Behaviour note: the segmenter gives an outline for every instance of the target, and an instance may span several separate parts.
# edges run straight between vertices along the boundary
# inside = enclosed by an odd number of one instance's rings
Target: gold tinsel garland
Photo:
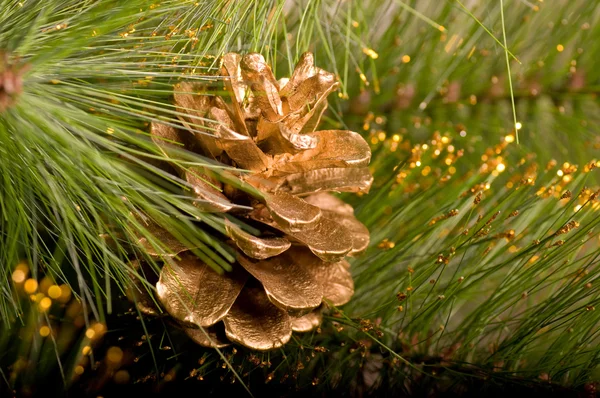
[[[179,322],[190,337],[204,346],[221,347],[232,341],[257,350],[278,348],[289,340],[293,331],[306,332],[320,325],[324,299],[337,307],[349,301],[355,289],[345,256],[359,254],[368,247],[370,233],[354,216],[352,207],[325,191],[368,192],[372,181],[368,166],[371,154],[368,145],[359,134],[345,130],[315,131],[327,104],[326,97],[339,86],[334,75],[314,66],[312,53],[305,53],[290,78],[277,81],[262,56],[254,53],[242,56],[231,52],[222,58],[225,95],[209,91],[200,84],[186,82],[175,87],[174,100],[184,128],[175,128],[168,124],[152,123],[152,139],[168,154],[170,145],[181,144],[185,149],[252,172],[238,177],[262,192],[262,198],[257,199],[216,180],[206,168],[181,169],[177,172],[193,187],[196,205],[206,212],[230,212],[258,226],[261,236],[255,236],[226,220],[226,233],[239,252],[232,272],[219,274],[205,264],[175,238],[149,221],[144,219],[147,228],[169,249],[168,253],[157,250],[142,237],[137,243],[148,253],[164,262],[156,288],[158,301],[170,316]],[[159,312],[152,300],[138,284],[129,291],[142,312],[154,314]],[[241,212],[233,203],[245,203],[254,210]],[[144,265],[134,261],[135,268]]]

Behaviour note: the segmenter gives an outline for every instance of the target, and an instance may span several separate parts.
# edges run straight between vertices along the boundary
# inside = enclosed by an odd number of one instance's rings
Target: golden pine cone
[[[156,286],[158,300],[170,316],[184,324],[186,333],[201,345],[220,347],[232,341],[259,351],[280,347],[289,340],[293,331],[309,331],[320,324],[323,298],[337,307],[349,301],[354,291],[353,282],[345,256],[358,254],[368,248],[369,232],[354,216],[352,207],[325,191],[367,192],[373,180],[367,167],[371,156],[368,145],[359,134],[344,130],[315,131],[327,104],[326,96],[338,87],[335,76],[314,66],[312,54],[305,53],[289,79],[277,81],[262,56],[254,53],[243,56],[231,53],[224,56],[222,66],[226,95],[193,95],[203,87],[185,82],[175,89],[174,100],[184,129],[154,122],[151,129],[153,139],[167,155],[176,142],[186,149],[251,172],[237,177],[262,192],[262,198],[258,199],[220,183],[205,169],[178,170],[182,178],[193,187],[196,205],[205,211],[233,213],[260,227],[261,235],[255,236],[226,220],[226,233],[239,252],[232,272],[220,274],[211,269],[172,236],[148,222],[147,227],[169,249],[168,253],[156,250],[141,237],[138,243],[148,253],[165,261]],[[139,288],[135,299],[141,311],[155,313],[151,298],[143,296]],[[252,211],[242,210],[233,203],[250,204]]]

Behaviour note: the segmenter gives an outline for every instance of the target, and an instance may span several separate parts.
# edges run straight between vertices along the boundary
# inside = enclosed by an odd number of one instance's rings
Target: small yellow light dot
[[[422,162],[418,161],[415,163],[416,167],[420,167],[421,165],[421,163]]]
[[[113,364],[119,364],[121,361],[123,357],[123,352],[121,348],[115,346],[111,346],[107,351],[106,357],[107,361]]]
[[[85,333],[85,334],[88,339],[92,339],[95,335],[96,333],[92,328],[88,328]]]
[[[574,212],[578,212],[582,207],[582,205],[576,205],[574,209]]]
[[[12,278],[15,283],[22,283],[26,278],[26,272],[20,269],[16,269],[12,274]]]
[[[378,53],[373,50],[374,49],[368,48],[363,48],[362,50],[364,54],[365,54],[371,58],[373,59],[377,59],[378,57]]]
[[[79,365],[75,367],[74,372],[76,375],[80,375],[84,373],[84,367],[80,365]]]
[[[562,170],[558,170],[557,173],[558,176],[561,177],[565,174],[564,173]]]
[[[61,288],[57,285],[53,285],[48,288],[48,296],[53,299],[57,299],[61,296],[62,292]]]
[[[400,135],[396,134],[394,136],[393,134],[392,140],[395,142],[400,142],[401,138]]]
[[[33,294],[37,289],[38,287],[38,283],[36,280],[32,279],[27,279],[29,280],[25,281],[24,288],[25,292],[29,294]]]
[[[518,131],[519,130],[522,128],[522,124],[519,122],[518,121],[515,125],[515,127]]]
[[[39,331],[39,334],[43,337],[47,337],[50,333],[50,328],[47,326],[42,326]]]
[[[82,354],[84,355],[88,355],[91,351],[91,347],[86,345],[82,349]]]
[[[503,163],[499,163],[496,167],[496,169],[498,172],[502,172],[504,171],[506,167]]]
[[[564,50],[564,46],[562,44],[558,44],[556,47],[556,48],[558,52],[562,52]]]
[[[50,298],[46,297],[45,297],[40,300],[39,305],[40,310],[44,311],[48,310],[51,306],[52,305],[52,301]]]
[[[405,63],[409,63],[411,61],[411,57],[409,55],[406,55],[402,56],[402,62]]]
[[[384,132],[380,132],[379,131],[378,136],[379,141],[384,141],[386,138],[386,133]]]
[[[505,142],[510,143],[514,142],[515,140],[515,136],[513,135],[509,135],[505,136]]]

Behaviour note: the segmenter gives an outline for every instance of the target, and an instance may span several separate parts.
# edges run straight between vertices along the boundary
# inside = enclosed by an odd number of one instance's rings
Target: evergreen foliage
[[[260,395],[265,387],[290,396],[296,391],[415,394],[421,391],[466,393],[514,392],[526,387],[547,393],[594,392],[599,367],[599,232],[600,71],[595,64],[600,54],[600,10],[593,1],[571,0],[528,2],[362,0],[143,1],[81,0],[0,1],[0,270],[0,390],[40,394],[39,386],[52,380],[56,392],[174,391],[189,383],[213,392],[235,387]],[[166,156],[148,138],[151,121],[182,125],[171,99],[174,85],[183,80],[197,80],[220,88],[219,57],[229,51],[263,53],[277,75],[288,75],[302,52],[315,52],[317,65],[338,75],[343,88],[333,100],[324,126],[363,132],[373,151],[374,188],[367,196],[344,195],[371,231],[371,248],[352,263],[357,294],[343,309],[335,309],[317,332],[297,336],[282,350],[257,354],[239,348],[216,351],[197,348],[163,319],[145,320],[123,297],[130,278],[151,279],[129,268],[131,256],[148,257],[131,246],[140,235],[161,246],[133,216],[140,210],[154,218],[216,270],[228,270],[235,257],[224,241],[224,216],[199,212],[191,203],[188,184],[155,166],[159,160],[181,167],[205,166],[229,183],[228,167],[179,149]],[[194,125],[200,135],[211,132]]]

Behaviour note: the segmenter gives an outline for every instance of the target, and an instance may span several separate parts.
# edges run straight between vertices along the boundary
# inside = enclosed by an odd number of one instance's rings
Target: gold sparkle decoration
[[[209,170],[197,167],[175,169],[165,166],[165,170],[177,174],[185,181],[196,206],[206,212],[229,212],[249,224],[239,224],[228,218],[224,221],[225,238],[237,251],[237,261],[230,272],[218,273],[193,254],[192,250],[142,216],[135,217],[156,240],[151,242],[145,237],[138,237],[137,245],[163,265],[156,286],[156,301],[147,286],[133,284],[131,297],[142,313],[155,314],[162,310],[151,305],[155,302],[179,323],[187,335],[198,344],[216,348],[235,343],[257,350],[268,350],[280,347],[289,341],[293,332],[307,332],[319,326],[327,305],[339,306],[348,302],[354,293],[354,285],[346,257],[360,254],[369,246],[369,231],[355,218],[353,208],[327,191],[368,193],[373,179],[368,168],[371,156],[369,146],[359,134],[345,130],[316,130],[327,105],[327,96],[340,86],[334,75],[315,66],[312,54],[305,53],[289,78],[277,80],[261,55],[254,53],[243,56],[231,53],[223,56],[221,72],[224,78],[224,94],[198,83],[182,82],[174,87],[174,104],[180,115],[181,127],[153,122],[150,130],[153,141],[167,157],[175,157],[179,150],[187,150],[249,172],[230,174],[260,191],[261,195],[257,198],[221,182]],[[145,274],[143,264],[132,262],[132,272]]]

